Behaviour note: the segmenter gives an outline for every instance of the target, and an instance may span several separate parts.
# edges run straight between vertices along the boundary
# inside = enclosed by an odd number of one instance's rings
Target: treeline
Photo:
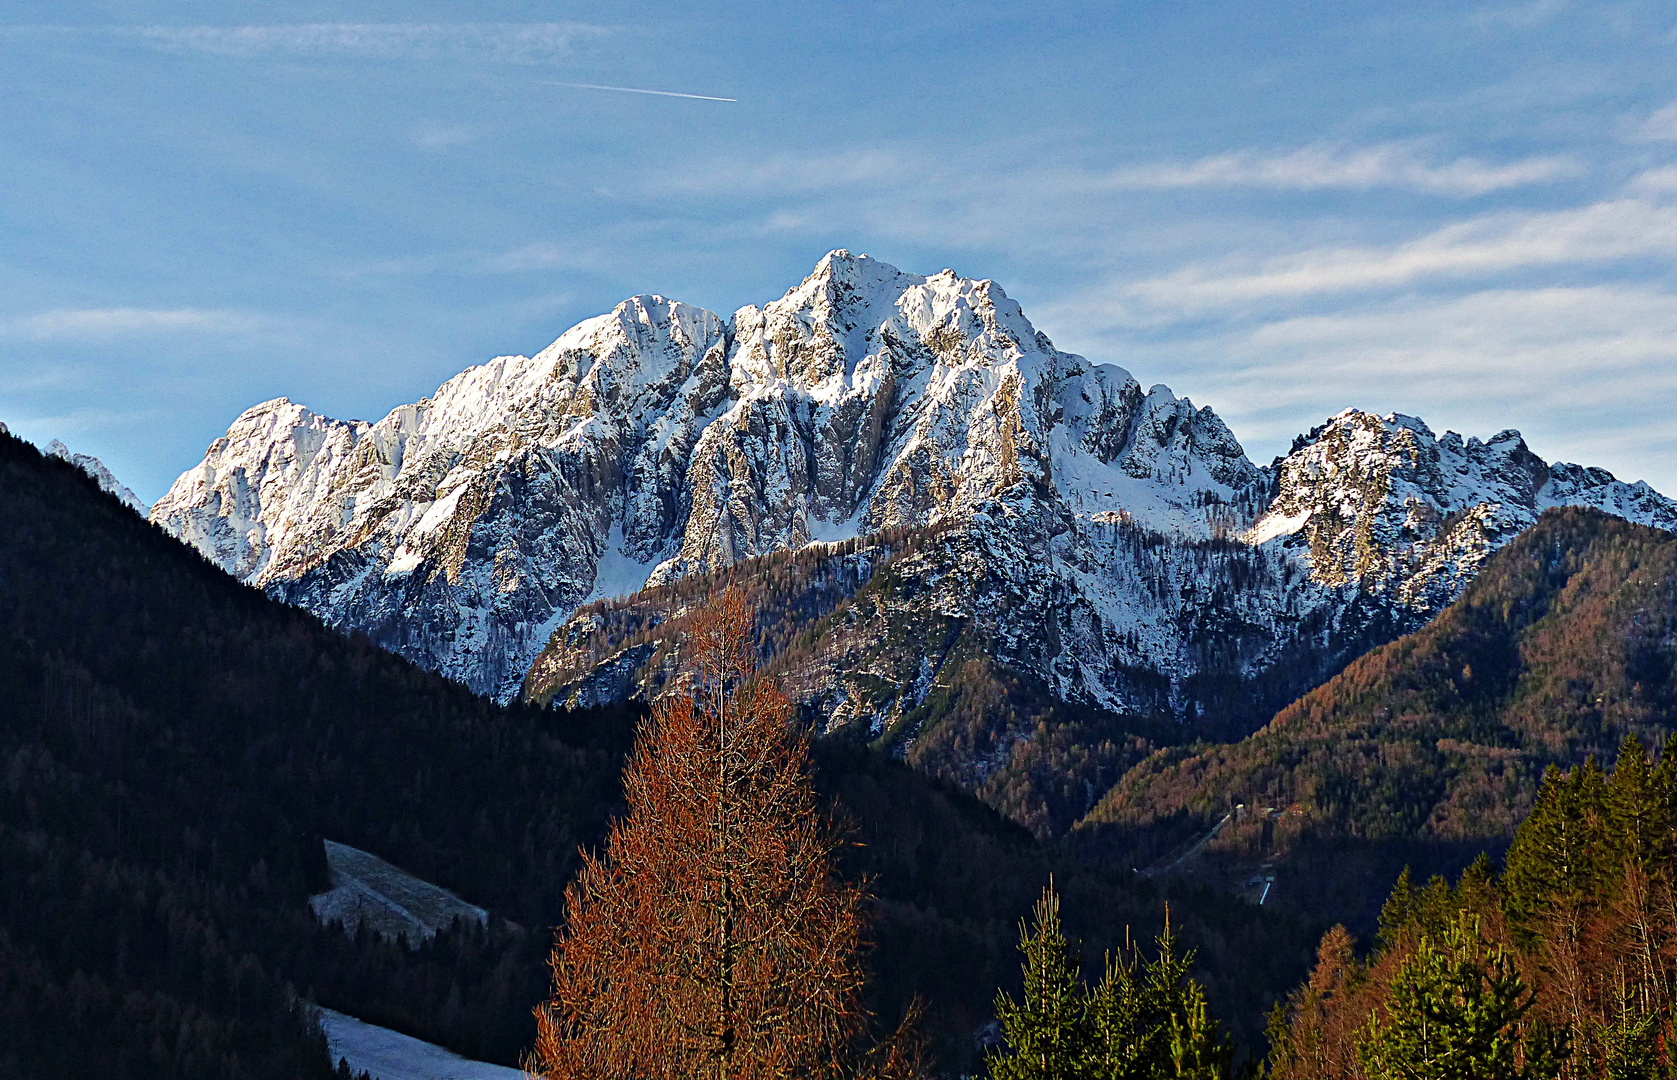
[[[1382,910],[1377,949],[1357,958],[1350,934],[1338,926],[1323,938],[1315,971],[1273,1015],[1271,1069],[1276,1080],[1482,1078],[1652,1080],[1669,1076],[1674,1065],[1673,1004],[1677,989],[1677,751],[1651,762],[1641,742],[1627,737],[1610,776],[1592,760],[1566,773],[1550,768],[1531,814],[1518,830],[1501,869],[1482,857],[1453,884],[1438,876],[1419,888],[1405,873]]]

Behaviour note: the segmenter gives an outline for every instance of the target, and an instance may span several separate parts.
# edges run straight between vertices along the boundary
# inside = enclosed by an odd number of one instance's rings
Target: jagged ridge
[[[530,693],[582,700],[613,688],[656,686],[655,648],[623,656],[587,626],[563,625],[579,605],[806,545],[936,526],[936,538],[884,559],[889,572],[850,579],[852,602],[811,617],[798,631],[814,644],[779,669],[817,727],[877,739],[976,790],[1000,791],[1021,768],[1048,782],[1040,754],[1044,709],[1187,723],[1185,731],[1237,738],[1365,650],[1416,626],[1453,600],[1482,562],[1552,505],[1587,505],[1664,529],[1677,526],[1677,503],[1599,470],[1543,463],[1512,430],[1486,441],[1434,434],[1418,419],[1348,411],[1327,421],[1269,467],[1254,466],[1221,419],[1159,385],[1147,391],[1125,370],[1058,351],[995,284],[954,275],[914,276],[867,257],[836,250],[781,299],[725,318],[657,296],[639,296],[570,330],[535,357],[498,357],[373,424],[327,419],[282,399],[252,408],[152,510],[152,518],[243,578],[481,691],[510,699],[550,639],[556,652],[531,675]],[[949,728],[973,661],[1025,697]],[[1088,807],[1067,803],[1054,812],[1018,811],[1051,832]],[[1105,757],[1085,779],[1090,803],[1112,779]],[[572,671],[579,655],[613,665],[599,680]]]

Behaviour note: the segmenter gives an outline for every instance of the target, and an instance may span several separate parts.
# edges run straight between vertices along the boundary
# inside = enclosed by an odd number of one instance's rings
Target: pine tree
[[[1441,934],[1425,934],[1392,981],[1384,1015],[1371,1015],[1357,1050],[1369,1080],[1550,1080],[1559,1073],[1565,1044],[1543,1028],[1524,1033],[1521,1026],[1533,997],[1517,972],[1511,955],[1502,947],[1488,943],[1480,936],[1477,918],[1465,914]]]
[[[1080,969],[1061,928],[1058,897],[1050,883],[1034,908],[1031,926],[1021,921],[1019,947],[1023,956],[1024,978],[1023,1000],[1017,1003],[1003,991],[997,993],[996,1010],[1006,1041],[1006,1051],[992,1053],[987,1062],[991,1080],[1080,1080],[1087,1075],[1089,1035]]]
[[[1657,798],[1657,775],[1640,740],[1628,734],[1624,739],[1611,777],[1606,786],[1604,803],[1612,840],[1611,848],[1620,861],[1628,860],[1643,870],[1665,857],[1669,828],[1661,798]]]
[[[860,1071],[900,1071],[914,1065],[899,1043],[866,1060],[855,1053],[863,1032],[862,973],[857,957],[863,892],[834,873],[835,834],[818,810],[805,743],[790,730],[791,705],[753,672],[753,616],[735,590],[697,617],[687,644],[699,678],[693,692],[664,698],[639,736],[623,777],[628,814],[612,824],[603,858],[590,857],[567,891],[568,920],[552,952],[553,994],[537,1011],[538,1040],[528,1069],[552,1080],[766,1080],[788,1076],[833,1078]]]
[[[1537,802],[1508,851],[1504,878],[1505,900],[1509,915],[1529,933],[1535,932],[1545,917],[1556,913],[1575,923],[1577,914],[1594,903],[1604,876],[1603,853],[1604,782],[1593,758],[1564,776],[1552,765],[1544,776]]]

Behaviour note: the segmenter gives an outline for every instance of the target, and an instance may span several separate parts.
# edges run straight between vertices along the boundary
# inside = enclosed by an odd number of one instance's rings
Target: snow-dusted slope
[[[1327,586],[1355,582],[1416,611],[1431,612],[1451,602],[1489,554],[1531,524],[1544,509],[1557,506],[1588,506],[1646,525],[1677,530],[1677,504],[1643,483],[1625,484],[1603,470],[1568,464],[1548,465],[1529,450],[1517,430],[1504,430],[1486,442],[1449,433],[1439,438],[1418,418],[1395,414],[1383,418],[1349,409],[1301,439],[1276,468],[1277,493],[1267,512],[1245,536],[1249,542],[1279,546],[1310,567],[1313,577]]]
[[[53,439],[45,450],[47,455],[71,462],[94,479],[102,490],[112,495],[142,515],[147,514],[147,507],[135,493],[120,482],[111,471],[99,458],[89,455],[72,453],[62,441]],[[5,431],[4,425],[0,425],[0,433]]]
[[[353,1076],[365,1072],[374,1080],[525,1080],[526,1074],[521,1070],[463,1058],[443,1048],[329,1009],[316,1007],[332,1062],[346,1061]]]
[[[323,841],[333,888],[310,898],[310,908],[322,923],[339,922],[350,935],[366,929],[388,940],[405,939],[414,949],[459,919],[487,926],[488,913],[445,889],[418,878],[362,850],[329,840]]]
[[[487,693],[510,697],[553,628],[607,578],[617,587],[723,566],[757,552],[945,519],[988,521],[1044,537],[1066,531],[1078,517],[1122,514],[1174,536],[1201,537],[1250,524],[1265,482],[1218,417],[1159,386],[1145,392],[1125,370],[1057,351],[995,284],[944,273],[927,278],[837,250],[780,301],[739,310],[730,320],[655,296],[637,297],[570,330],[534,358],[502,357],[455,377],[430,397],[371,424],[327,419],[282,399],[249,409],[153,509],[151,518],[240,576]]]

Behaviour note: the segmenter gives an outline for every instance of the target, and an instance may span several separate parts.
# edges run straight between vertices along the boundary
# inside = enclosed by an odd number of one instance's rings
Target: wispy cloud
[[[913,148],[873,147],[801,156],[784,155],[746,161],[724,159],[660,181],[664,191],[816,192],[864,184],[960,183],[989,190],[1014,189],[1034,195],[1108,195],[1126,191],[1234,188],[1295,191],[1401,189],[1449,197],[1468,197],[1580,176],[1586,169],[1575,159],[1563,156],[1538,156],[1497,164],[1470,157],[1436,160],[1427,157],[1416,143],[1396,142],[1361,147],[1316,145],[1279,153],[1242,149],[1184,162],[1153,162],[1105,170],[1014,166],[989,154],[976,160],[951,162],[946,155],[931,155]]]
[[[1249,271],[1222,267],[1191,267],[1133,285],[1128,292],[1141,301],[1167,308],[1201,309],[1268,299],[1404,286],[1428,278],[1481,276],[1529,268],[1677,253],[1677,209],[1638,198],[1623,198],[1560,211],[1494,214],[1447,226],[1397,246],[1315,249],[1268,259]]]
[[[1244,150],[1215,155],[1184,163],[1161,163],[1116,169],[1094,182],[1118,188],[1164,188],[1251,187],[1281,190],[1299,190],[1399,188],[1437,195],[1471,196],[1578,176],[1584,168],[1572,158],[1547,155],[1504,164],[1491,164],[1469,156],[1441,162],[1426,159],[1411,143],[1390,143],[1364,148],[1313,146],[1281,154]]]
[[[410,138],[413,145],[425,150],[438,150],[469,143],[475,141],[480,137],[480,133],[474,129],[458,125],[427,125],[415,131]]]
[[[1632,126],[1631,137],[1637,141],[1677,141],[1677,102],[1673,102],[1655,111],[1644,120]]]
[[[250,57],[266,55],[337,56],[383,59],[462,56],[504,63],[530,63],[571,57],[587,46],[615,34],[615,28],[577,22],[511,23],[293,23],[289,24],[83,27],[63,26],[14,26],[0,29],[0,35],[15,37],[32,35],[111,36],[135,38],[156,48],[234,57]]]
[[[266,321],[260,316],[237,311],[187,308],[181,309],[149,309],[120,307],[92,309],[56,309],[28,315],[0,319],[0,336],[44,341],[57,339],[98,340],[145,334],[206,333],[224,334],[253,332],[262,328]]]
[[[1483,30],[1493,30],[1502,28],[1529,29],[1543,25],[1569,8],[1568,0],[1533,0],[1529,2],[1506,5],[1493,5],[1472,10],[1466,13],[1468,23]]]
[[[1421,415],[1435,428],[1485,436],[1508,426],[1520,428],[1540,454],[1606,466],[1627,479],[1642,477],[1677,495],[1677,435],[1666,419],[1677,404],[1677,295],[1648,286],[1596,286],[1484,289],[1460,295],[1363,302],[1321,315],[1286,315],[1253,324],[1205,326],[1164,340],[1131,341],[1117,328],[1081,337],[1060,330],[1071,327],[1065,312],[1045,311],[1041,321],[1059,344],[1127,362],[1145,382],[1161,379],[1222,414],[1256,458],[1284,452],[1294,434],[1348,406]]]
[[[511,273],[560,268],[585,268],[591,265],[590,260],[577,254],[571,246],[548,242],[535,242],[484,257],[477,262],[476,269],[491,273]]]

